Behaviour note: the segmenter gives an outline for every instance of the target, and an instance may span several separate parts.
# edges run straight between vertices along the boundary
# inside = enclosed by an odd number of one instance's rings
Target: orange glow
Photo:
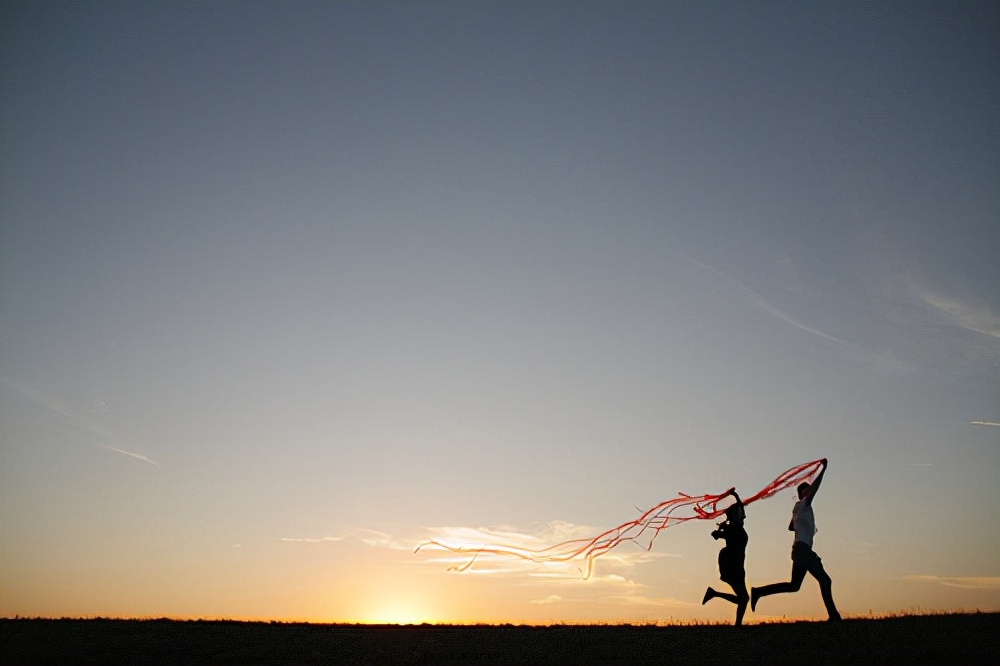
[[[339,621],[366,624],[429,624],[442,622],[438,597],[435,591],[416,579],[407,579],[401,576],[393,576],[382,580],[381,584],[361,590],[343,609],[347,617]]]
[[[383,608],[379,608],[373,611],[367,616],[357,620],[358,623],[367,624],[396,624],[400,625],[430,623],[435,623],[433,619],[423,614],[421,610],[402,605],[390,605]]]

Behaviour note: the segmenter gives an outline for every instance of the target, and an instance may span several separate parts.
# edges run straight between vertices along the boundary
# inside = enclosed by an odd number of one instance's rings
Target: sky
[[[549,623],[732,622],[733,605],[700,601],[707,585],[719,588],[714,521],[689,521],[660,532],[650,549],[628,542],[600,558],[588,579],[577,562],[545,564],[486,558],[459,574],[447,552],[413,549],[423,541],[544,545],[598,534],[679,493],[757,492],[790,467],[826,457],[830,466],[815,500],[816,544],[844,616],[1000,608],[1000,7],[997,3],[647,2],[8,2],[0,13],[0,616],[217,618],[345,622]],[[757,586],[789,578],[791,489],[748,507],[747,582]],[[798,593],[767,598],[745,621],[826,618],[817,584],[810,577]]]

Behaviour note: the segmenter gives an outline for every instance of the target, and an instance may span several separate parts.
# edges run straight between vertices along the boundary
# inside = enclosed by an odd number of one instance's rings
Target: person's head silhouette
[[[732,505],[725,510],[725,514],[728,522],[738,524],[743,522],[745,518],[745,513],[743,505],[740,503]]]

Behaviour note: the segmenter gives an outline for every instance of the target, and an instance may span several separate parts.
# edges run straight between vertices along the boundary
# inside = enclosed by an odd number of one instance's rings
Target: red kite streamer
[[[540,563],[545,562],[563,562],[582,557],[586,562],[584,578],[589,578],[593,571],[594,559],[608,552],[622,543],[647,538],[646,550],[651,550],[653,542],[660,531],[672,525],[693,520],[711,520],[724,513],[725,508],[719,509],[717,505],[729,495],[727,491],[721,494],[695,496],[679,493],[677,497],[660,503],[644,512],[639,517],[612,528],[592,538],[565,541],[542,549],[531,549],[499,544],[486,546],[454,545],[431,539],[418,545],[414,552],[425,548],[443,550],[472,556],[466,563],[452,567],[448,570],[460,572],[470,569],[479,555],[509,556]],[[810,480],[821,470],[822,460],[817,460],[788,469],[756,494],[743,500],[744,505],[770,497],[781,491]]]

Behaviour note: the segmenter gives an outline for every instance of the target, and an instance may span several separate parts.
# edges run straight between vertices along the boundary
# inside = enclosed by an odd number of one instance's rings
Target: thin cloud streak
[[[621,588],[632,589],[646,587],[630,578],[614,573],[594,575],[587,579],[581,579],[578,575],[573,577],[554,574],[536,573],[529,576],[533,579],[540,579],[547,583],[563,586],[575,586],[581,583],[591,587],[600,587],[617,589]]]
[[[1000,423],[987,421],[973,421],[969,423],[976,426],[995,427],[1000,427]]]
[[[945,586],[966,589],[989,590],[1000,590],[1000,577],[996,576],[970,577],[945,576],[931,575],[911,575],[903,577],[907,580],[919,582],[936,583]]]
[[[564,602],[563,598],[559,595],[552,594],[544,598],[538,599],[533,599],[528,602],[532,604],[545,605],[559,603]]]
[[[536,524],[527,530],[506,526],[494,528],[457,526],[419,527],[403,527],[401,536],[369,528],[353,528],[346,530],[348,535],[371,547],[413,553],[420,546],[430,540],[466,546],[487,548],[501,546],[532,550],[539,550],[565,541],[591,537],[596,531],[594,527],[555,520]],[[423,556],[418,559],[420,564],[455,569],[466,575],[532,577],[552,580],[581,581],[585,561],[583,557],[562,562],[534,562],[498,553],[454,554],[432,549],[420,550]],[[652,551],[633,543],[633,548],[624,547],[603,555],[601,559],[601,568],[626,569],[668,557],[680,557],[676,554]],[[471,556],[475,562],[475,567],[467,567]],[[610,574],[596,575],[592,577],[599,580]]]
[[[667,607],[678,608],[695,608],[701,605],[699,603],[677,599],[672,597],[650,597],[639,595],[633,595],[629,594],[616,597],[614,599],[628,605],[661,608]]]
[[[537,526],[535,533],[528,533],[507,527],[498,529],[455,527],[432,528],[428,530],[430,539],[472,548],[489,548],[493,547],[538,550],[567,541],[590,538],[597,530],[593,526],[575,525],[562,521],[551,521]],[[459,563],[463,574],[477,569],[497,573],[514,573],[573,580],[579,580],[584,572],[586,558],[582,556],[561,562],[536,562],[498,553],[482,552],[472,556],[476,567],[469,567],[470,556],[455,557],[450,555],[434,558],[440,562]],[[602,554],[601,567],[626,568],[677,555],[652,551],[638,544],[632,544],[633,548],[624,547]]]
[[[76,417],[65,405],[41,392],[27,387],[12,379],[6,376],[0,375],[0,383],[4,384],[20,393],[34,403],[51,411],[68,420],[72,420]]]
[[[569,539],[593,534],[593,527],[568,523],[564,521],[552,521],[534,525],[535,533],[506,526],[495,528],[475,528],[460,526],[426,527],[402,527],[403,536],[369,528],[349,528],[346,534],[373,548],[413,553],[417,547],[431,538],[466,544],[472,543],[486,547],[500,544],[539,549]],[[434,555],[415,559],[420,566],[453,569],[455,573],[490,578],[504,577],[521,586],[569,586],[583,585],[615,588],[620,595],[622,589],[632,589],[639,586],[636,582],[619,574],[595,572],[589,579],[584,577],[583,558],[561,562],[534,562],[494,553],[483,553],[473,556],[476,567],[466,567],[471,556],[427,550]],[[619,570],[675,555],[649,551],[636,546],[635,552],[618,551],[603,556],[601,566]],[[282,542],[315,543],[336,538],[302,538],[284,537]]]
[[[762,309],[780,321],[809,334],[814,335],[842,346],[852,347],[850,343],[825,333],[802,323],[767,303],[761,296],[745,284],[726,272],[689,257],[679,255],[681,259],[690,263],[702,269],[713,273],[722,277],[747,297],[752,304]]]
[[[847,342],[818,330],[807,326],[769,305],[761,298],[750,291],[752,300],[759,306],[780,320],[788,324],[805,332],[815,335],[843,346],[849,346],[851,345]]]
[[[78,416],[68,407],[59,401],[39,391],[27,387],[8,377],[0,375],[0,382],[16,391],[33,403],[55,414],[67,423],[84,430],[104,441],[96,444],[97,447],[161,468],[159,464],[149,457],[106,443],[109,441],[117,443],[117,438],[113,432],[88,419]]]
[[[366,545],[392,550],[403,551],[412,551],[420,541],[416,539],[410,540],[398,539],[387,533],[376,530],[365,528],[354,528],[347,531],[349,535],[357,539]]]
[[[1000,318],[985,306],[978,306],[926,290],[918,287],[915,291],[918,298],[936,312],[944,316],[949,322],[958,327],[994,338],[1000,339]]]
[[[108,445],[102,444],[100,447],[107,450],[129,457],[136,459],[149,464],[155,467],[160,468],[159,464],[146,456]]]

